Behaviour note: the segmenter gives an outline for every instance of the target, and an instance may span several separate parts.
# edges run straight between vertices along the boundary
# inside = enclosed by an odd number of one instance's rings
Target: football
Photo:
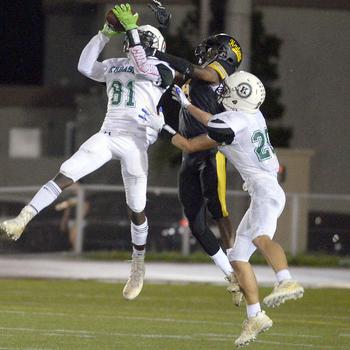
[[[120,32],[124,32],[125,30],[121,23],[119,21],[114,14],[112,10],[110,10],[106,13],[106,17],[105,18],[107,23],[112,26],[115,31]]]

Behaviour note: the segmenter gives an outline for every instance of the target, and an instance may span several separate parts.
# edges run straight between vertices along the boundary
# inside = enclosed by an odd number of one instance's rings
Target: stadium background
[[[61,199],[77,201],[78,205],[62,212],[50,207],[31,222],[22,238],[16,244],[0,240],[0,349],[53,349],[184,350],[231,349],[244,315],[244,308],[233,310],[230,298],[226,294],[222,277],[213,264],[205,264],[208,260],[191,237],[183,220],[176,189],[176,165],[169,161],[169,149],[162,153],[164,144],[158,143],[151,150],[150,183],[148,202],[148,215],[150,219],[150,239],[147,256],[145,286],[139,298],[130,303],[123,300],[121,291],[129,272],[130,238],[118,162],[112,162],[88,177],[79,185],[64,194]],[[277,54],[270,51],[274,87],[282,93],[278,100],[285,108],[281,117],[268,121],[271,128],[292,130],[289,147],[276,149],[283,168],[280,181],[287,192],[287,206],[279,224],[278,238],[289,253],[292,274],[307,288],[304,298],[268,312],[275,324],[272,331],[263,335],[248,348],[253,350],[292,349],[348,350],[350,335],[349,318],[350,194],[349,141],[350,122],[348,118],[350,80],[347,67],[349,62],[350,4],[348,0],[164,0],[174,15],[170,35],[178,35],[188,15],[192,16],[198,4],[197,29],[185,33],[190,45],[195,45],[215,27],[235,35],[243,47],[245,70],[254,59],[250,43],[256,25],[263,25],[267,37],[281,43]],[[114,2],[104,0],[1,0],[0,6],[0,220],[16,215],[40,185],[55,174],[59,166],[83,141],[100,127],[105,111],[105,89],[78,74],[76,67],[81,50],[102,25],[105,12]],[[249,203],[237,173],[230,167],[228,200],[235,227]],[[274,280],[273,272],[257,256],[253,260],[262,295],[268,295]],[[144,0],[131,1],[140,14],[142,23],[156,23]],[[116,40],[104,50],[104,57],[118,56],[123,40]],[[69,234],[78,234],[73,246],[69,241]],[[261,13],[261,23],[256,21],[256,12]],[[319,267],[294,267],[303,264]]]
[[[349,3],[345,1],[227,1],[217,4],[208,0],[192,1],[170,0],[166,4],[174,15],[169,35],[175,35],[192,24],[185,21],[198,6],[198,30],[184,33],[188,42],[194,46],[208,34],[211,29],[224,30],[238,37],[245,55],[242,69],[248,69],[252,58],[251,44],[255,13],[261,13],[261,21],[268,38],[276,38],[281,43],[271,62],[275,76],[273,86],[281,91],[279,102],[284,110],[280,118],[272,116],[269,127],[291,130],[290,147],[277,149],[283,169],[282,179],[284,188],[290,195],[277,237],[292,254],[310,249],[343,254],[349,253],[349,210],[350,169],[347,165],[350,149],[348,138],[349,120],[347,114],[349,102],[345,95],[350,84],[349,75],[345,73],[350,54],[344,38],[349,34]],[[105,12],[114,4],[109,1],[5,1],[1,3],[1,23],[4,43],[1,48],[0,105],[0,187],[8,187],[2,192],[1,217],[13,216],[39,185],[55,174],[59,166],[79,145],[99,128],[105,112],[105,93],[103,88],[80,75],[76,68],[79,55],[86,42],[101,28]],[[84,195],[96,197],[96,205],[91,205],[90,230],[97,231],[96,222],[100,223],[98,237],[109,236],[111,241],[118,230],[110,231],[114,224],[126,230],[121,198],[110,196],[106,207],[111,208],[109,217],[103,207],[105,192],[99,194],[90,192]],[[175,189],[176,183],[176,167],[169,162],[170,155],[163,151],[163,144],[159,143],[151,147],[150,186]],[[175,193],[158,196],[157,202],[163,200],[161,208],[176,208],[169,216],[157,209],[150,193],[149,206],[153,220],[164,223],[153,228],[156,238],[159,231],[169,228],[173,232],[182,215]],[[83,184],[121,184],[119,165],[112,162],[83,180]],[[61,215],[52,209],[28,227],[35,231],[45,231],[45,225],[50,222],[54,231],[59,231]],[[246,206],[246,200],[242,197],[229,199],[234,223],[237,224]],[[147,7],[147,1],[135,1],[135,10],[140,13],[140,22],[155,24],[153,15]],[[123,39],[116,39],[103,51],[103,57],[119,56]],[[229,169],[229,190],[240,191],[241,181],[234,169]],[[10,190],[14,186],[32,186],[25,192],[15,189],[16,195]],[[57,242],[50,240],[50,250],[58,249]],[[107,249],[120,248],[106,244]],[[174,44],[172,40],[168,45],[171,51]],[[72,209],[70,217],[76,216]],[[43,246],[41,241],[34,246]]]

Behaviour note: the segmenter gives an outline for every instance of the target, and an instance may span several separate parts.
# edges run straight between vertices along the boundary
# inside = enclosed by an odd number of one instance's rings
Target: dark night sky
[[[0,5],[0,35],[1,39],[0,52],[0,84],[40,84],[42,80],[43,44],[43,37],[44,19],[41,7],[41,0],[1,0]]]

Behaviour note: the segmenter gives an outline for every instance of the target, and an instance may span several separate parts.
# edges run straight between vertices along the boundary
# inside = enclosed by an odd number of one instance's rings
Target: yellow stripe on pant
[[[224,155],[220,152],[217,152],[216,155],[217,176],[218,180],[218,192],[219,200],[221,205],[223,216],[226,217],[229,215],[227,208],[226,201],[226,159]]]

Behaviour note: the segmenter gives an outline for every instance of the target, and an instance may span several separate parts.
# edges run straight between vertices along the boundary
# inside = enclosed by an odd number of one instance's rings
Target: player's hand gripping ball
[[[106,13],[105,21],[111,26],[115,32],[125,32],[125,30],[123,26],[115,15],[112,9]]]

